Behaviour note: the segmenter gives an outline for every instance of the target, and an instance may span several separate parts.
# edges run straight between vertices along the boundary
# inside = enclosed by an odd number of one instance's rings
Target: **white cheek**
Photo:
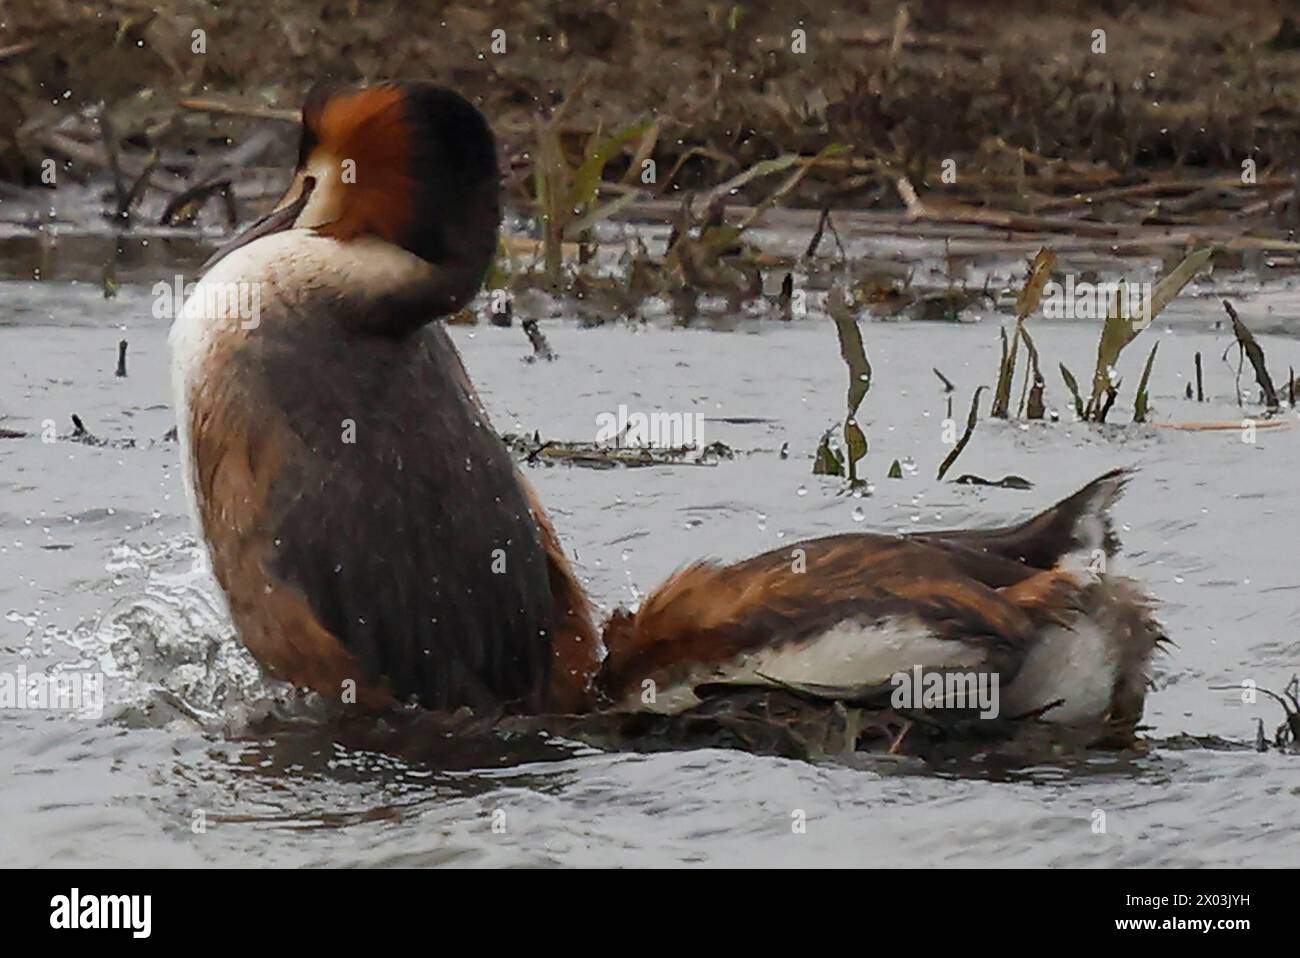
[[[294,223],[296,228],[316,228],[337,219],[342,205],[342,191],[349,185],[343,182],[345,164],[351,160],[339,160],[329,157],[313,157],[304,171],[304,176],[314,178],[315,184],[307,202]]]

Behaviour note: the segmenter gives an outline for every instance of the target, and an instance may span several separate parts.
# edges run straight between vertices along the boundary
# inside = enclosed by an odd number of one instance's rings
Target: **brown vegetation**
[[[536,123],[586,78],[580,99],[565,112],[566,145],[578,150],[590,135],[654,120],[654,133],[639,150],[658,165],[657,191],[714,184],[780,153],[812,154],[835,142],[852,147],[852,154],[807,176],[793,200],[812,205],[900,205],[893,183],[906,175],[923,194],[938,189],[1007,209],[1061,213],[1076,207],[1075,193],[1111,188],[1098,198],[1108,209],[1155,208],[1164,189],[1122,191],[1155,169],[1194,168],[1240,176],[1242,159],[1254,157],[1262,177],[1288,168],[1300,142],[1300,37],[1281,0],[1169,0],[1148,4],[1109,2],[1034,3],[915,0],[908,4],[846,2],[835,8],[810,0],[768,5],[680,0],[437,3],[283,0],[213,5],[196,1],[103,0],[95,5],[9,0],[0,30],[0,179],[36,181],[34,161],[50,153],[50,132],[81,110],[106,105],[124,155],[206,150],[240,134],[253,117],[291,117],[311,81],[428,76],[466,92],[487,111],[507,147],[516,199],[527,200]],[[241,115],[191,113],[178,104],[197,98]],[[1197,206],[1217,187],[1204,184],[1181,195]],[[955,160],[957,183],[941,184],[940,163]],[[205,30],[206,53],[193,54],[193,30]],[[506,53],[491,51],[494,29],[505,30]],[[1093,30],[1106,31],[1106,53],[1093,53]],[[611,163],[612,178],[621,178],[631,161],[626,155]],[[806,30],[806,52],[796,52],[795,30]]]

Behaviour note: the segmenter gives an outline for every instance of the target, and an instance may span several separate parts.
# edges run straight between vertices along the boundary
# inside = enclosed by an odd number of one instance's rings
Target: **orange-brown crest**
[[[316,111],[310,111],[304,118],[317,142],[305,160],[305,168],[320,180],[322,173],[329,180],[317,186],[333,192],[329,220],[317,226],[317,231],[344,241],[369,233],[400,245],[408,234],[414,207],[414,185],[410,171],[411,135],[401,89],[387,84],[331,97]]]
[[[366,88],[315,87],[306,99],[296,174],[277,207],[225,246],[205,265],[207,269],[236,249],[276,232],[302,228],[344,243],[368,237],[396,246],[439,268],[438,276],[404,290],[406,306],[386,306],[390,318],[402,316],[387,326],[388,332],[456,311],[476,293],[496,253],[500,214],[499,173],[494,136],[485,118],[473,105],[451,90],[420,81],[393,81]]]

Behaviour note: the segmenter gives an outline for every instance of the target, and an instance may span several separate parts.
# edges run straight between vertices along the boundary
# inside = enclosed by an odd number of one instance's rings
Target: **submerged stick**
[[[1151,424],[1156,428],[1195,432],[1222,431],[1233,431],[1242,429],[1242,423],[1238,421],[1193,421],[1189,422],[1159,422]],[[1269,429],[1290,428],[1294,425],[1291,420],[1276,419],[1258,422],[1254,424],[1254,429]]]
[[[816,228],[805,251],[804,257],[810,259],[814,257],[820,244],[828,221],[830,216],[830,209],[827,207],[822,209]]]
[[[128,207],[128,188],[120,162],[116,132],[108,116],[108,108],[106,105],[101,111],[98,121],[105,155],[112,175],[116,206],[120,216]]]
[[[1095,422],[1105,423],[1109,412],[1117,398],[1118,394],[1118,384],[1108,389],[1101,407],[1096,416]]]
[[[971,439],[978,420],[978,405],[981,393],[988,387],[980,386],[975,391],[972,401],[965,431],[960,439],[941,464],[937,476],[937,480],[942,480]]]
[[[150,179],[162,157],[156,149],[151,152],[144,168],[128,190],[125,197],[120,201],[117,210],[117,214],[120,219],[129,220],[132,208],[143,195],[149,184]]]
[[[990,415],[997,418],[1007,418],[1009,411],[1010,395],[1016,362],[1017,348],[1019,340],[1018,327],[1016,333],[1009,339],[1005,327],[1000,327],[1001,354],[999,368]]]
[[[1294,676],[1292,681],[1279,693],[1256,685],[1255,690],[1270,697],[1280,704],[1284,711],[1285,719],[1275,735],[1275,745],[1282,748],[1285,744],[1284,731],[1288,733],[1292,742],[1300,741],[1300,700],[1297,696],[1297,682]],[[1210,686],[1209,690],[1220,691],[1240,691],[1240,686]]]
[[[279,109],[256,105],[248,105],[212,98],[192,98],[181,99],[178,105],[187,110],[212,114],[271,120],[293,124],[298,124],[301,119],[301,111],[294,109]]]
[[[529,359],[541,359],[552,362],[556,356],[534,318],[530,318],[523,321],[522,326],[525,333],[534,350],[534,355]]]
[[[160,216],[158,225],[168,226],[178,221],[185,223],[191,222],[212,195],[219,193],[227,197],[227,220],[229,225],[233,227],[232,210],[229,199],[232,180],[228,177],[219,177],[184,190],[169,201]]]
[[[812,259],[817,253],[824,235],[828,229],[838,249],[841,263],[848,259],[842,242],[831,218],[831,212],[830,207],[822,208],[814,233],[804,254],[805,259]]]
[[[1022,327],[1019,333],[1025,342],[1029,355],[1029,373],[1026,377],[1025,391],[1022,395],[1019,414],[1031,420],[1042,420],[1046,413],[1044,398],[1045,382],[1041,372],[1038,352],[1035,344],[1027,329]]]
[[[1257,382],[1263,392],[1266,404],[1270,410],[1275,410],[1280,406],[1274,385],[1267,371],[1264,354],[1262,349],[1251,332],[1240,319],[1236,311],[1228,300],[1223,300],[1223,305],[1232,322],[1234,333],[1241,348],[1253,367]]]

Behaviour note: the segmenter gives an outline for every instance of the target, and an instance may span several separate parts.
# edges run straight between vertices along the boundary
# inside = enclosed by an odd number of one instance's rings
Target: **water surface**
[[[797,762],[717,750],[615,755],[558,742],[522,742],[507,755],[465,755],[452,741],[414,758],[323,727],[287,692],[266,682],[235,641],[185,514],[169,405],[164,321],[152,318],[147,287],[127,287],[107,302],[92,285],[0,283],[0,427],[34,434],[0,441],[0,670],[96,670],[109,676],[105,714],[98,719],[53,712],[0,711],[0,859],[13,865],[812,864],[901,865],[1292,865],[1300,852],[1300,760],[1282,753],[1162,747],[1143,757],[1106,757],[1006,775],[939,775]],[[823,432],[843,418],[846,373],[829,323],[754,321],[739,332],[555,323],[545,327],[559,360],[534,364],[519,329],[457,328],[452,332],[500,430],[591,441],[599,414],[619,407],[704,414],[706,434],[742,453],[719,464],[601,471],[538,465],[529,471],[595,597],[605,608],[636,601],[683,562],[706,555],[732,560],[802,538],[857,529],[916,529],[1003,521],[1035,511],[1115,465],[1141,469],[1118,510],[1125,568],[1155,592],[1176,648],[1160,659],[1145,718],[1159,739],[1188,734],[1252,741],[1258,717],[1271,734],[1282,715],[1266,698],[1253,706],[1209,686],[1250,680],[1279,689],[1300,665],[1300,587],[1295,570],[1300,430],[1199,433],[1073,424],[1055,364],[1063,360],[1084,380],[1096,351],[1094,323],[1035,323],[1057,424],[982,424],[954,472],[1030,478],[1029,492],[935,482],[947,402],[932,365],[957,384],[955,418],[963,421],[972,387],[992,383],[997,354],[996,316],[971,325],[867,323],[862,329],[876,378],[859,418],[870,440],[871,495],[844,495],[842,480],[811,476],[811,454]],[[1124,395],[1112,418],[1124,424],[1148,341],[1162,342],[1151,388],[1156,419],[1239,419],[1217,301],[1182,300],[1123,357]],[[1300,346],[1275,294],[1259,298],[1261,340],[1276,374],[1300,363]],[[1183,400],[1195,351],[1205,354],[1210,404]],[[74,412],[105,445],[39,439],[46,428],[69,433]],[[117,342],[129,340],[129,376],[115,377]],[[896,458],[905,478],[884,478]]]

